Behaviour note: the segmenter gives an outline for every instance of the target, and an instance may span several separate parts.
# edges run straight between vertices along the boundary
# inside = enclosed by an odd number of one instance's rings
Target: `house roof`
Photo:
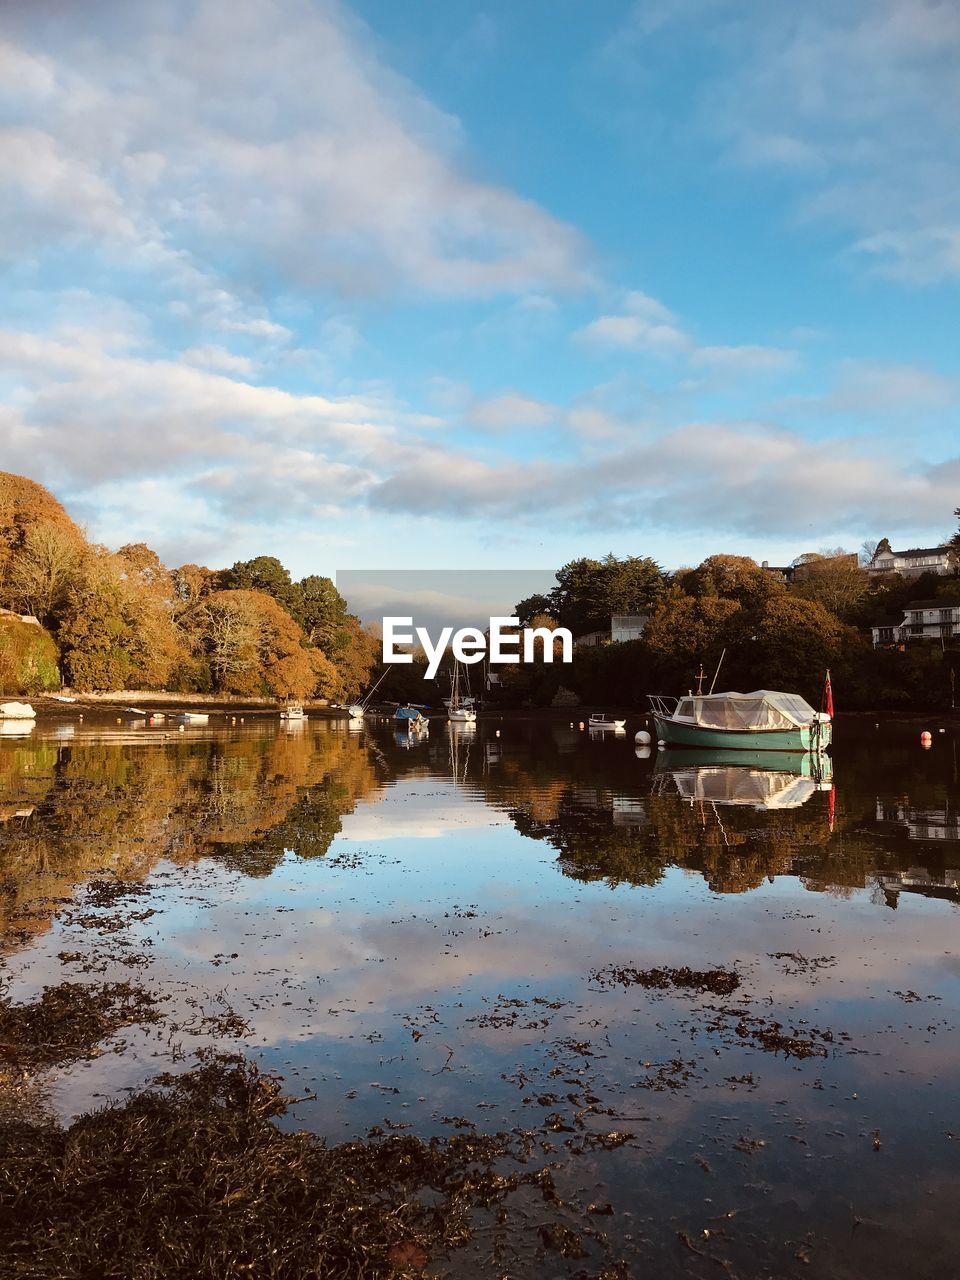
[[[931,548],[915,548],[904,550],[885,551],[881,553],[876,553],[874,560],[879,555],[891,555],[895,557],[906,557],[929,556],[947,553],[952,549],[948,546],[943,545]]]
[[[933,600],[923,600],[907,602],[904,607],[906,612],[918,610],[938,610],[944,608],[955,608],[959,606],[942,600],[935,599]]]

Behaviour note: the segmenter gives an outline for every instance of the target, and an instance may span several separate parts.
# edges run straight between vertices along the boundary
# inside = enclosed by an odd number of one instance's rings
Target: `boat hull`
[[[685,747],[712,750],[757,752],[816,752],[826,750],[831,741],[831,724],[824,723],[819,733],[807,726],[788,729],[756,730],[726,730],[681,723],[662,717],[654,716],[658,740],[672,747]]]

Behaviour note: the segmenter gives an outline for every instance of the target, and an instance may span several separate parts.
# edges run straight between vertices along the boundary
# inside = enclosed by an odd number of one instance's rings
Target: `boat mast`
[[[726,647],[724,647],[717,665],[717,667],[710,687],[709,694],[712,695],[714,691],[715,686],[726,652]]]
[[[454,657],[451,678],[451,691],[450,710],[458,710],[460,705],[459,690],[459,662]]]

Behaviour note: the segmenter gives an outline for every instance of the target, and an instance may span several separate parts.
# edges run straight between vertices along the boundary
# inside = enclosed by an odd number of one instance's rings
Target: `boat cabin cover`
[[[784,730],[807,726],[819,719],[818,714],[799,694],[762,690],[749,693],[730,692],[718,694],[680,698],[675,714],[675,719],[688,721],[701,727],[725,730],[752,730],[775,729]]]

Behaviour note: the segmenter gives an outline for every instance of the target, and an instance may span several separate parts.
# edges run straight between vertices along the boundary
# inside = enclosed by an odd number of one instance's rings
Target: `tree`
[[[57,633],[68,683],[80,689],[99,690],[134,688],[163,688],[183,655],[167,602],[151,584],[130,571],[130,562],[102,547],[92,546],[84,552],[65,598]]]
[[[748,557],[721,555],[710,556],[698,567],[684,575],[683,588],[697,597],[717,597],[738,602],[748,613],[754,613],[763,608],[770,599],[786,593],[786,585],[781,576],[762,567]]]
[[[72,534],[79,546],[83,544],[83,533],[71,519],[62,505],[47,489],[26,477],[0,471],[0,575],[1,577],[12,552],[22,546],[28,530],[37,524],[55,525]]]
[[[845,626],[827,609],[816,601],[784,595],[769,602],[758,622],[753,653],[756,674],[766,687],[790,689],[798,689],[817,705],[826,669],[837,664],[846,648],[855,648],[861,643],[856,632]]]
[[[231,568],[221,572],[219,586],[223,590],[252,590],[268,595],[280,604],[289,612],[295,614],[300,605],[300,593],[293,583],[289,572],[277,558],[272,556],[259,556],[250,560],[237,562]]]
[[[53,624],[64,602],[81,557],[81,546],[75,534],[61,524],[43,520],[27,527],[19,546],[12,550],[7,563],[6,580],[6,597],[25,612],[35,615],[45,625]]]
[[[206,600],[198,620],[198,645],[207,657],[216,687],[221,690],[252,693],[259,679],[259,660],[262,626],[260,614],[246,592],[219,591]]]
[[[667,597],[654,612],[644,632],[643,645],[655,663],[655,668],[672,688],[687,689],[691,687],[701,666],[713,670],[725,650],[736,644],[743,636],[745,620],[743,607],[738,601],[720,596],[693,597],[677,591]]]
[[[665,588],[664,575],[659,565],[649,558],[632,556],[621,560],[609,553],[602,561],[585,558],[569,562],[557,572],[557,585],[550,594],[548,612],[577,636],[607,627],[613,614],[644,614],[650,612],[662,596]]]
[[[518,602],[514,609],[514,614],[519,620],[521,626],[525,627],[530,625],[532,620],[536,616],[551,615],[553,604],[551,597],[544,594],[537,593]]]
[[[145,586],[155,591],[166,599],[172,601],[174,593],[171,573],[163,564],[156,552],[143,543],[126,544],[116,553],[127,576],[138,581]]]
[[[797,567],[792,591],[795,595],[819,603],[843,620],[854,620],[871,587],[870,577],[854,555],[840,551],[829,555],[809,556]]]
[[[328,651],[335,647],[337,632],[343,625],[348,615],[347,604],[329,577],[318,575],[310,575],[297,582],[294,589],[297,595],[296,607],[292,609],[293,616],[297,618],[311,644]]]
[[[282,699],[302,699],[313,692],[318,678],[316,660],[305,646],[299,624],[275,599],[263,592],[251,590],[224,590],[210,594],[194,619],[194,647],[209,663],[216,687],[219,691],[244,695],[267,694]]]
[[[175,608],[178,613],[187,613],[196,606],[206,596],[217,589],[218,574],[213,570],[193,564],[186,564],[171,571],[171,578]]]

